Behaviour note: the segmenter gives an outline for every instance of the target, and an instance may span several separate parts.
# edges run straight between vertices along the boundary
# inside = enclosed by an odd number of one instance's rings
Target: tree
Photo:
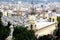
[[[3,26],[2,24],[2,20],[0,23],[0,40],[5,40],[5,39],[9,34],[10,33],[10,29],[8,27],[7,29],[8,25],[7,27]]]
[[[60,38],[55,39],[58,40],[60,40]]]
[[[0,27],[2,23],[1,19],[2,15],[2,12],[0,12]]]
[[[2,13],[1,11],[0,13],[0,18],[1,18],[3,14]]]
[[[5,28],[7,27],[0,27],[0,40],[5,40],[5,38],[9,35],[10,31],[7,29]]]
[[[0,12],[0,40],[5,40],[5,39],[9,35],[10,31],[9,28],[7,28],[6,27],[2,25],[2,21],[1,22],[2,12]],[[8,27],[8,26],[7,26]]]
[[[57,17],[58,25],[59,27],[60,25],[60,17]]]
[[[56,40],[60,40],[60,29],[58,27],[58,29],[54,31],[55,36],[57,36]]]
[[[16,40],[37,40],[36,36],[35,35],[33,30],[27,30],[27,28],[23,27],[19,26],[21,27],[16,27],[14,32],[13,33],[13,39]]]
[[[51,37],[49,35],[46,35],[39,37],[38,40],[51,40]]]
[[[6,27],[1,24],[0,25],[0,40],[5,40],[5,37],[6,39],[9,35],[10,31],[9,26],[6,26]],[[2,22],[1,21],[1,23],[2,23]]]

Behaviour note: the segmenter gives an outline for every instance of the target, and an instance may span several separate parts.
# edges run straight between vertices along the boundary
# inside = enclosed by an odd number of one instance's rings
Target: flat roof
[[[38,29],[41,29],[51,25],[57,22],[38,22],[36,25],[37,30]]]
[[[56,16],[60,17],[60,14],[56,14]]]

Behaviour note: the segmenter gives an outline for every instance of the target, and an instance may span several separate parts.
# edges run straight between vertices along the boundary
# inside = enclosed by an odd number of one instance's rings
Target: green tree
[[[0,25],[0,40],[5,40],[5,38],[7,38],[10,32],[9,26],[6,26],[6,27],[1,24]],[[2,23],[2,22],[1,21],[1,23]]]
[[[39,37],[38,40],[51,40],[52,39],[49,35],[46,35]]]
[[[8,37],[6,36],[8,36],[10,32],[7,28],[2,26],[1,28],[0,26],[0,40],[6,40],[4,39]]]
[[[60,38],[55,39],[58,40],[60,40]]]
[[[0,12],[0,40],[5,40],[5,38],[9,35],[10,31],[8,27],[7,29],[8,26],[6,27],[2,25],[1,16],[2,18],[2,12]]]
[[[54,31],[55,36],[57,36],[56,40],[60,40],[60,29],[58,27],[58,29]]]
[[[60,25],[60,17],[57,17],[58,25],[59,27]]]
[[[19,26],[21,27],[16,27],[14,32],[13,35],[14,40],[37,40],[36,36],[35,35],[33,30],[27,30],[27,28],[23,27]]]
[[[0,13],[0,18],[1,18],[3,14],[2,13],[1,11]]]
[[[0,14],[0,25],[1,23],[1,18],[3,14],[2,13],[1,11]]]

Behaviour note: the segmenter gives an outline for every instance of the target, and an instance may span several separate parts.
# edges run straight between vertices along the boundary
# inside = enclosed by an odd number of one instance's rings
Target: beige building
[[[47,22],[40,22],[42,21],[38,22],[37,23],[36,16],[34,15],[30,15],[29,18],[29,22],[30,26],[29,27],[27,27],[31,29],[31,25],[32,25],[32,29],[35,31],[35,35],[37,35],[37,37],[50,34],[53,34],[54,30],[57,29],[57,24],[58,24],[57,20],[57,16],[56,15],[55,16],[56,12],[52,12],[50,11],[48,12],[44,14],[43,13],[44,17],[47,17],[45,18],[49,20],[49,18],[51,18],[49,23],[49,21]],[[51,14],[53,15],[48,15]],[[42,16],[42,18],[43,18],[43,17]]]
[[[35,35],[37,35],[37,39],[39,36],[49,35],[47,34],[53,34],[54,30],[57,29],[57,22],[40,22],[39,25],[37,23],[38,27],[37,25]]]

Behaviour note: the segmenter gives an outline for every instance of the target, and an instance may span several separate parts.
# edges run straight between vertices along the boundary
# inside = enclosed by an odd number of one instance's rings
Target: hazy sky
[[[7,2],[5,1],[9,2],[13,2],[11,1],[15,2],[19,1],[26,2],[31,2],[32,1],[36,3],[39,2],[60,2],[60,0],[0,0],[0,2]]]

